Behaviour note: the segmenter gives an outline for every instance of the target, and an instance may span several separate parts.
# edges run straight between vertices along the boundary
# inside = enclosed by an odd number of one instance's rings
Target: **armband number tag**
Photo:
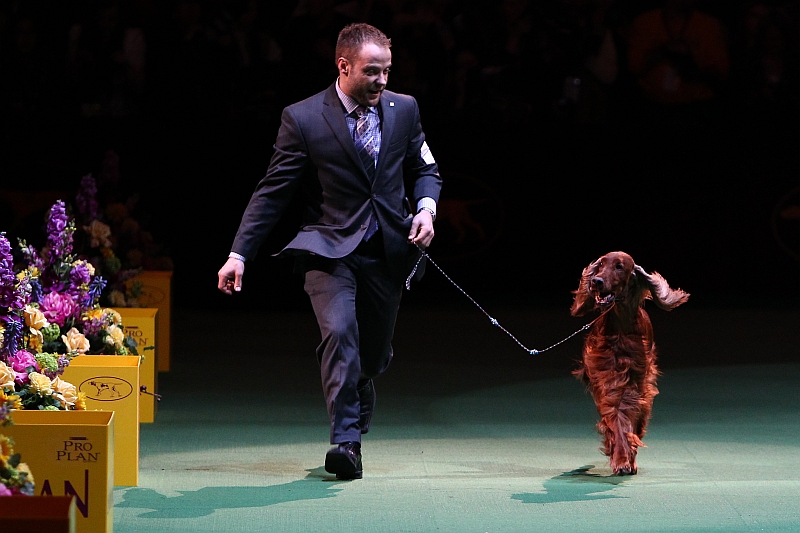
[[[420,154],[423,161],[427,164],[435,164],[435,160],[426,142],[423,143]]]

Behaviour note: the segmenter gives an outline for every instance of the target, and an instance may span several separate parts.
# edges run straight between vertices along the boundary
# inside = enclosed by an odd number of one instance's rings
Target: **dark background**
[[[462,288],[488,307],[499,298],[526,305],[568,308],[583,266],[610,250],[627,250],[646,270],[654,270],[692,294],[691,305],[793,307],[798,304],[798,223],[791,206],[800,205],[797,128],[800,15],[796,2],[700,1],[696,6],[723,24],[731,68],[711,100],[698,104],[662,106],[649,102],[627,68],[628,37],[634,17],[662,2],[623,0],[508,0],[238,1],[228,0],[0,1],[0,230],[34,243],[43,238],[43,214],[56,198],[70,200],[84,174],[100,175],[109,149],[118,155],[122,189],[140,195],[136,216],[174,260],[174,305],[179,308],[300,309],[307,302],[289,263],[271,258],[292,232],[293,211],[247,267],[243,294],[228,299],[216,290],[216,272],[224,261],[250,194],[267,169],[282,107],[326,88],[336,77],[333,48],[339,28],[358,19],[376,24],[393,39],[393,69],[388,88],[417,96],[427,137],[445,180],[431,257]],[[464,297],[433,268],[405,297],[413,301],[457,301]],[[584,67],[606,30],[613,37],[617,73],[604,85]],[[582,80],[579,93],[564,93],[564,81],[575,76]]]

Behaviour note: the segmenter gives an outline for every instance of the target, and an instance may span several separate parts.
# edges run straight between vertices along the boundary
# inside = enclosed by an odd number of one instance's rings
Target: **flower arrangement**
[[[98,274],[93,264],[85,259],[77,259],[73,252],[73,235],[76,229],[74,221],[67,213],[65,203],[58,200],[50,209],[47,222],[47,241],[40,252],[21,239],[20,244],[24,261],[17,275],[19,299],[17,306],[22,308],[24,323],[20,337],[22,348],[42,358],[51,354],[64,354],[67,359],[82,354],[137,355],[136,342],[124,334],[121,317],[114,309],[100,307],[100,298],[107,281]],[[64,364],[61,360],[56,366],[50,365],[50,370],[63,369]],[[7,356],[16,354],[9,349]]]
[[[0,416],[3,422],[7,421],[8,413],[14,409],[35,409],[56,410],[85,409],[85,396],[78,392],[75,386],[60,378],[70,359],[81,352],[74,348],[64,351],[59,355],[42,350],[59,330],[59,326],[48,321],[47,312],[54,321],[64,314],[47,309],[42,311],[37,300],[44,300],[42,293],[28,271],[19,276],[14,274],[10,244],[4,234],[0,232]],[[65,303],[62,307],[73,308]]]

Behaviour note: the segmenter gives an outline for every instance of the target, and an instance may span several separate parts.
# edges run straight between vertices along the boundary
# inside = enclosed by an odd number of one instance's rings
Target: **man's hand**
[[[427,248],[430,244],[434,236],[433,221],[431,213],[425,209],[421,209],[413,219],[410,232],[408,236],[408,243],[415,244],[423,248]]]
[[[235,258],[228,258],[226,262],[218,273],[218,289],[226,294],[231,295],[233,291],[240,292],[242,285],[242,279],[244,271],[244,262]]]

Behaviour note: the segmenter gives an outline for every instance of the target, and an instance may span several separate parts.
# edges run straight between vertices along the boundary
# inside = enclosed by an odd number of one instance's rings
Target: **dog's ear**
[[[583,269],[581,278],[578,289],[573,292],[574,296],[574,300],[570,311],[572,316],[582,316],[595,308],[595,301],[590,291],[590,284],[592,279],[596,274],[600,265],[601,257]]]
[[[668,283],[658,272],[648,273],[639,265],[635,265],[633,275],[635,278],[635,285],[642,290],[642,297],[646,299],[652,299],[656,305],[662,309],[669,311],[686,302],[690,294],[680,289],[674,289],[670,288]]]

